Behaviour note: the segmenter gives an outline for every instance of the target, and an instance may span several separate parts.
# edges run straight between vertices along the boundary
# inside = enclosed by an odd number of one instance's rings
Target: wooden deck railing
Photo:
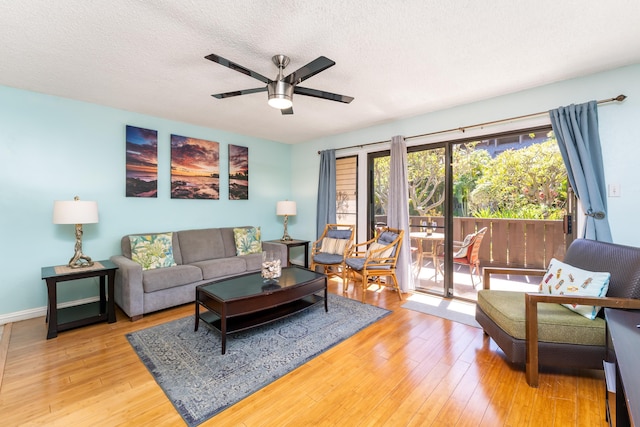
[[[455,217],[453,222],[454,240],[461,241],[467,235],[487,226],[487,232],[484,237],[479,253],[481,266],[546,268],[552,258],[563,259],[569,236],[563,234],[563,220],[536,220],[460,217]],[[419,231],[420,221],[426,221],[427,217],[410,217],[411,231]],[[445,220],[441,217],[432,217],[431,220],[436,222],[439,227],[443,226]],[[386,217],[380,216],[375,219],[380,222],[385,222]]]

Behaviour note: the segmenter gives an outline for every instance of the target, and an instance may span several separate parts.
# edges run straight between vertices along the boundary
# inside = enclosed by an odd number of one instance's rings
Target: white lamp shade
[[[53,218],[53,224],[83,224],[98,223],[98,211],[97,202],[93,201],[85,201],[76,200],[72,201],[54,201]]]
[[[277,215],[281,216],[288,215],[296,215],[296,202],[294,201],[278,201],[277,204]]]

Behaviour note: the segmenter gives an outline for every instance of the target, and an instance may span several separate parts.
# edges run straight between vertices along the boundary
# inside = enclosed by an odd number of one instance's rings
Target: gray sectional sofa
[[[195,301],[195,286],[212,281],[246,273],[259,271],[261,267],[262,253],[237,256],[233,227],[188,230],[172,232],[173,255],[176,266],[144,270],[140,264],[132,260],[131,247],[129,235],[121,238],[121,255],[115,255],[110,258],[118,267],[115,280],[115,302],[133,321],[141,319],[144,314]],[[263,250],[273,251],[281,260],[283,266],[287,265],[287,246],[278,243],[262,242]]]

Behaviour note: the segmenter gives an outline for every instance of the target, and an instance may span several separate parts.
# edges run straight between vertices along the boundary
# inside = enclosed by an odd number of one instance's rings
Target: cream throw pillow
[[[366,257],[369,257],[373,251],[376,251],[381,249],[387,246],[388,245],[377,243],[378,242],[375,242],[371,243],[366,253]],[[393,246],[381,252],[377,252],[371,255],[376,258],[385,258],[390,257],[393,252],[394,248]]]
[[[349,239],[347,239],[323,238],[321,245],[320,252],[325,253],[332,254],[343,255],[347,244]]]

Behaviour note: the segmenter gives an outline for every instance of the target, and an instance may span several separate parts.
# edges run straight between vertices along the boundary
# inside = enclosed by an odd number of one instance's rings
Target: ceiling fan
[[[325,57],[321,56],[288,75],[283,77],[283,71],[290,62],[290,58],[284,55],[275,55],[271,59],[278,68],[278,75],[274,81],[260,74],[217,55],[211,54],[204,57],[207,59],[261,81],[267,85],[263,87],[229,92],[211,95],[219,99],[260,92],[268,91],[268,105],[281,110],[282,115],[293,114],[292,99],[294,93],[324,99],[346,103],[350,103],[354,98],[329,92],[297,86],[301,82],[334,65],[335,62]]]

